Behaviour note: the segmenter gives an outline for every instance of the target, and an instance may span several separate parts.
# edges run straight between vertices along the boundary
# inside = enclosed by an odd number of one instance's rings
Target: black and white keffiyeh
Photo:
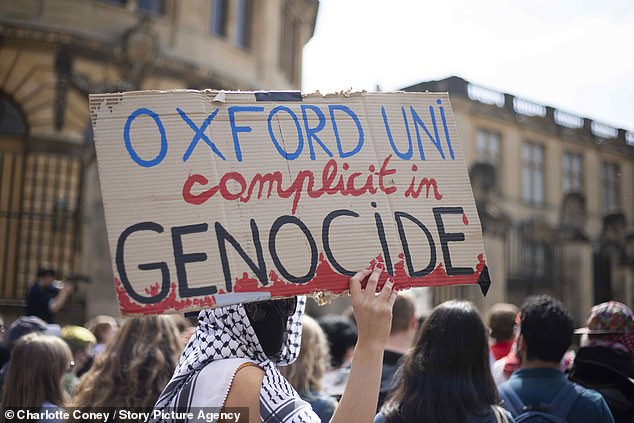
[[[263,422],[320,422],[319,418],[312,410],[309,404],[302,400],[295,390],[279,372],[275,366],[291,364],[296,359],[300,349],[302,326],[301,322],[306,300],[305,296],[298,296],[295,313],[287,320],[287,337],[282,349],[280,359],[274,362],[266,356],[251,325],[244,308],[241,304],[200,311],[198,316],[199,324],[194,336],[190,340],[183,353],[172,377],[160,396],[155,406],[154,410],[169,410],[188,411],[201,403],[194,397],[203,394],[207,400],[212,399],[220,403],[206,405],[221,408],[224,404],[234,376],[240,366],[246,363],[252,363],[263,369],[265,373],[260,394],[260,413]],[[165,421],[163,418],[154,421]]]

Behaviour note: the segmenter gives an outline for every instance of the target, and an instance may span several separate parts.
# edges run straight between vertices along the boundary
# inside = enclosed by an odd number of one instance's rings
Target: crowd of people
[[[475,423],[529,421],[610,422],[634,422],[634,319],[631,308],[617,301],[603,302],[589,310],[586,327],[575,329],[571,315],[560,301],[548,295],[528,296],[521,305],[497,303],[484,314],[469,301],[453,300],[437,305],[428,316],[416,316],[415,300],[408,291],[397,292],[389,280],[376,294],[379,277],[384,270],[380,264],[350,277],[352,314],[312,316],[304,314],[305,297],[241,304],[200,311],[197,321],[176,315],[117,318],[97,315],[82,325],[55,325],[54,318],[64,288],[53,286],[48,269],[38,275],[45,285],[32,289],[39,298],[28,314],[17,318],[6,329],[0,315],[0,422],[8,420],[4,411],[21,408],[57,410],[77,407],[87,411],[117,408],[140,408],[148,410],[249,407],[248,422],[462,422]],[[42,296],[48,298],[48,312],[42,314]]]

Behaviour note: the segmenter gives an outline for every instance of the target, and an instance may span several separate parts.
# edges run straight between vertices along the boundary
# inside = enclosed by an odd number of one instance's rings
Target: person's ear
[[[523,335],[519,334],[517,338],[517,351],[518,355],[526,351],[526,346],[525,341]]]
[[[418,329],[418,320],[415,315],[412,315],[411,319],[410,320],[410,328],[415,330]]]

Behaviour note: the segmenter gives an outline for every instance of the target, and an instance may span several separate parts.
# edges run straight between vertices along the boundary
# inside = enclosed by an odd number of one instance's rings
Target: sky
[[[481,86],[510,94],[572,114],[593,119],[605,124],[634,132],[634,0],[382,0],[320,0],[317,22],[313,37],[305,46],[303,55],[302,92],[307,93],[319,90],[323,93],[345,90],[394,91],[420,82],[441,79],[454,75]]]

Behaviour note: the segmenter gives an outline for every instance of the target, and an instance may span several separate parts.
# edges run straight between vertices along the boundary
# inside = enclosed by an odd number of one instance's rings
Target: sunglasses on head
[[[267,319],[271,310],[275,307],[280,315],[287,318],[293,315],[295,311],[297,302],[296,297],[283,299],[249,303],[244,304],[244,307],[251,321],[255,323],[263,321]]]

